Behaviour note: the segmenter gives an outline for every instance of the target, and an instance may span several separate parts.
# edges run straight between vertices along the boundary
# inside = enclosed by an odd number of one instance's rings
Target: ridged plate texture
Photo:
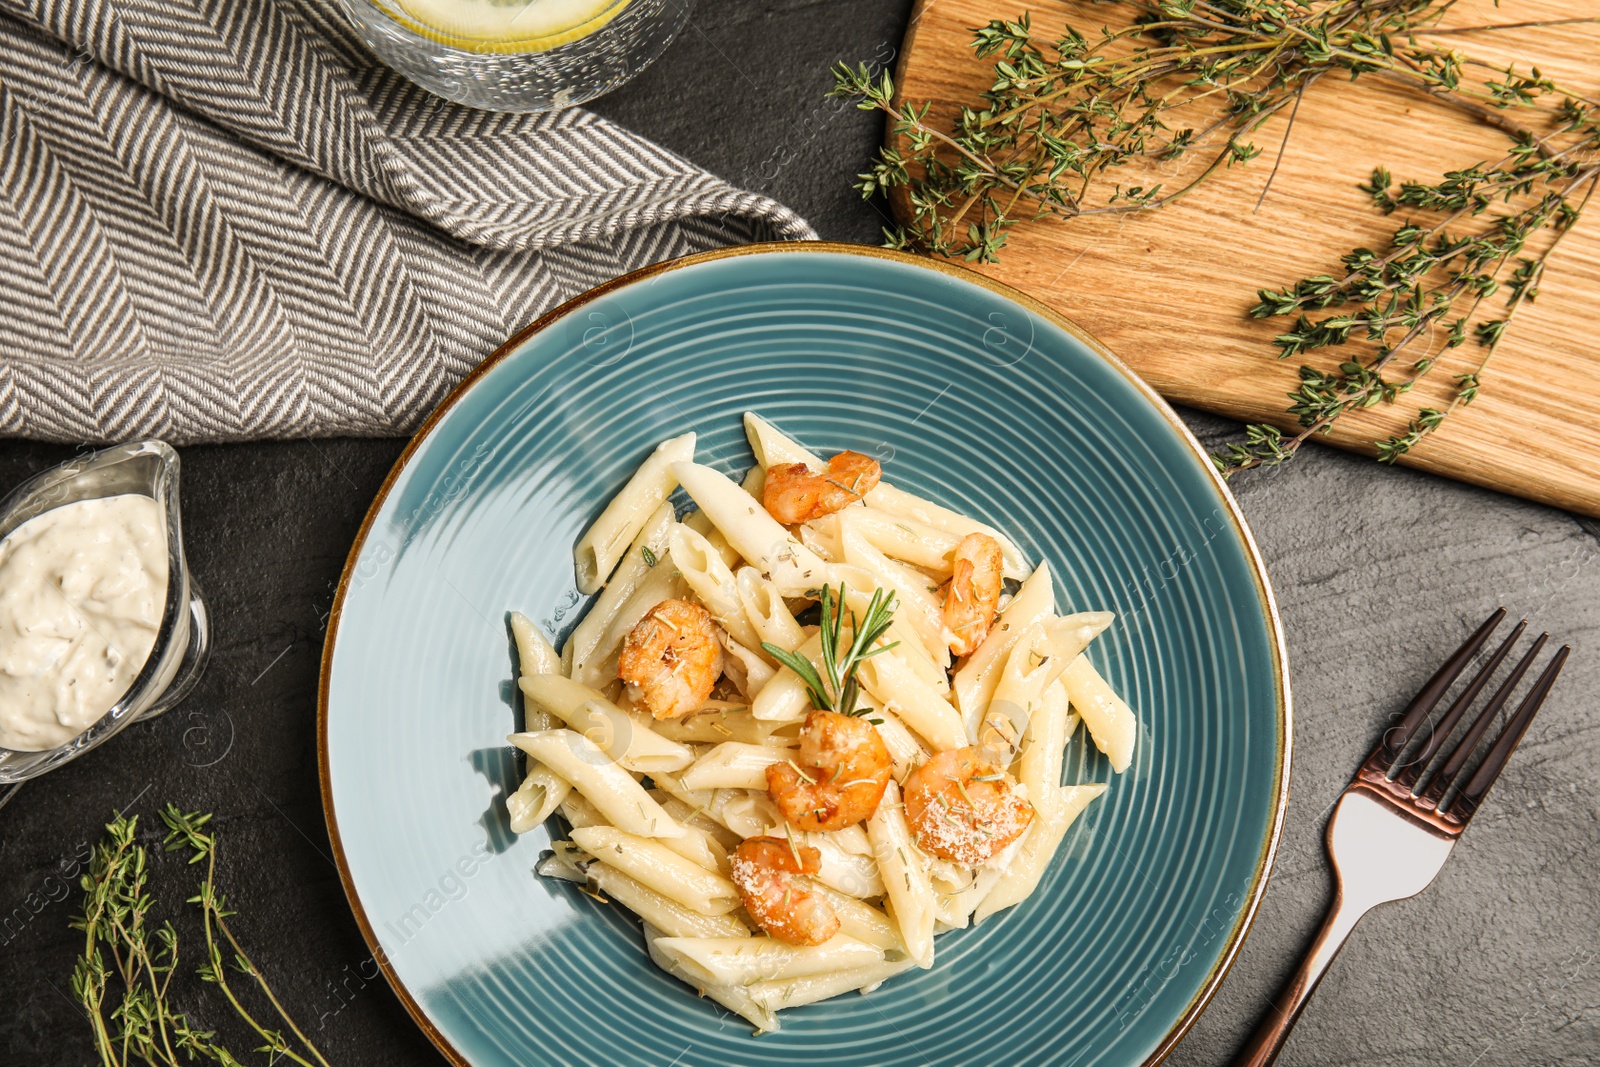
[[[692,1065],[1133,1065],[1146,1061],[1188,1018],[1229,959],[1256,900],[1281,810],[1288,722],[1279,639],[1264,578],[1231,503],[1176,420],[1142,385],[1048,313],[962,271],[878,253],[824,248],[713,255],[644,275],[567,308],[459,390],[398,466],[348,566],[324,668],[322,739],[325,803],[357,914],[419,1020],[451,1058],[481,1067],[539,1064]],[[936,968],[895,978],[877,992],[786,1012],[783,1032],[762,1036],[650,965],[632,917],[532,873],[550,833],[509,834],[502,807],[521,765],[503,739],[520,724],[505,612],[520,608],[560,640],[586,607],[573,585],[573,541],[658,440],[696,429],[700,460],[739,476],[752,462],[739,419],[755,409],[819,453],[851,448],[879,457],[891,482],[998,525],[1057,572],[1058,609],[1115,609],[1119,618],[1089,654],[1140,716],[1137,760],[1118,777],[1080,733],[1068,753],[1066,780],[1113,783],[1073,828],[1035,897],[980,927],[941,936]]]

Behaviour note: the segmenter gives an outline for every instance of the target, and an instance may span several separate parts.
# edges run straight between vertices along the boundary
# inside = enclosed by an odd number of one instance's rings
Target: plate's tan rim
[[[421,1029],[454,1066],[473,1067],[436,1028],[388,962],[355,889],[344,852],[332,802],[327,739],[328,699],[334,648],[351,574],[375,519],[400,473],[443,417],[480,378],[533,335],[599,297],[639,281],[695,264],[743,255],[783,253],[834,253],[884,259],[934,270],[993,291],[1059,326],[1120,373],[1158,412],[1188,446],[1205,471],[1246,551],[1270,636],[1279,724],[1274,810],[1245,905],[1216,964],[1199,991],[1142,1067],[1154,1067],[1167,1057],[1204,1011],[1234,962],[1258,912],[1280,841],[1288,797],[1292,742],[1292,699],[1289,686],[1287,655],[1280,617],[1261,554],[1237,503],[1196,437],[1154,389],[1077,323],[1019,290],[953,263],[875,247],[828,242],[773,242],[717,249],[649,266],[599,285],[543,315],[508,340],[468,374],[425,419],[390,470],[363,519],[344,565],[328,619],[319,677],[317,721],[318,764],[322,806],[340,880],[362,934],[388,983]]]

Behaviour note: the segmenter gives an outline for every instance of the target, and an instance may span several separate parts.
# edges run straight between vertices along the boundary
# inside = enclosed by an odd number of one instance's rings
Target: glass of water
[[[360,36],[384,63],[425,89],[454,102],[483,109],[516,112],[548,111],[583,103],[623,85],[661,54],[690,16],[693,0],[340,0]]]

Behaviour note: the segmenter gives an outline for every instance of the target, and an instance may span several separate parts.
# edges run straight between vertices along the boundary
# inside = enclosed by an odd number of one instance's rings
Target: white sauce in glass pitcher
[[[126,494],[65,504],[28,520],[0,541],[0,747],[25,751],[50,749],[66,743],[97,721],[127,692],[150,655],[163,614],[169,575],[166,537],[160,505],[150,496]]]

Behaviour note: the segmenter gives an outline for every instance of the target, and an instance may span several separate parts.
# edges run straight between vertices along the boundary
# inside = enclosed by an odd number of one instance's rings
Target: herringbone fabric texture
[[[735,188],[649,142],[581,109],[544,116],[495,115],[446,104],[391,73],[368,54],[329,0],[0,0],[0,433],[61,441],[107,441],[154,434],[179,442],[407,431],[478,361],[543,310],[606,279],[654,262],[726,243],[814,237],[803,220],[774,201]]]

